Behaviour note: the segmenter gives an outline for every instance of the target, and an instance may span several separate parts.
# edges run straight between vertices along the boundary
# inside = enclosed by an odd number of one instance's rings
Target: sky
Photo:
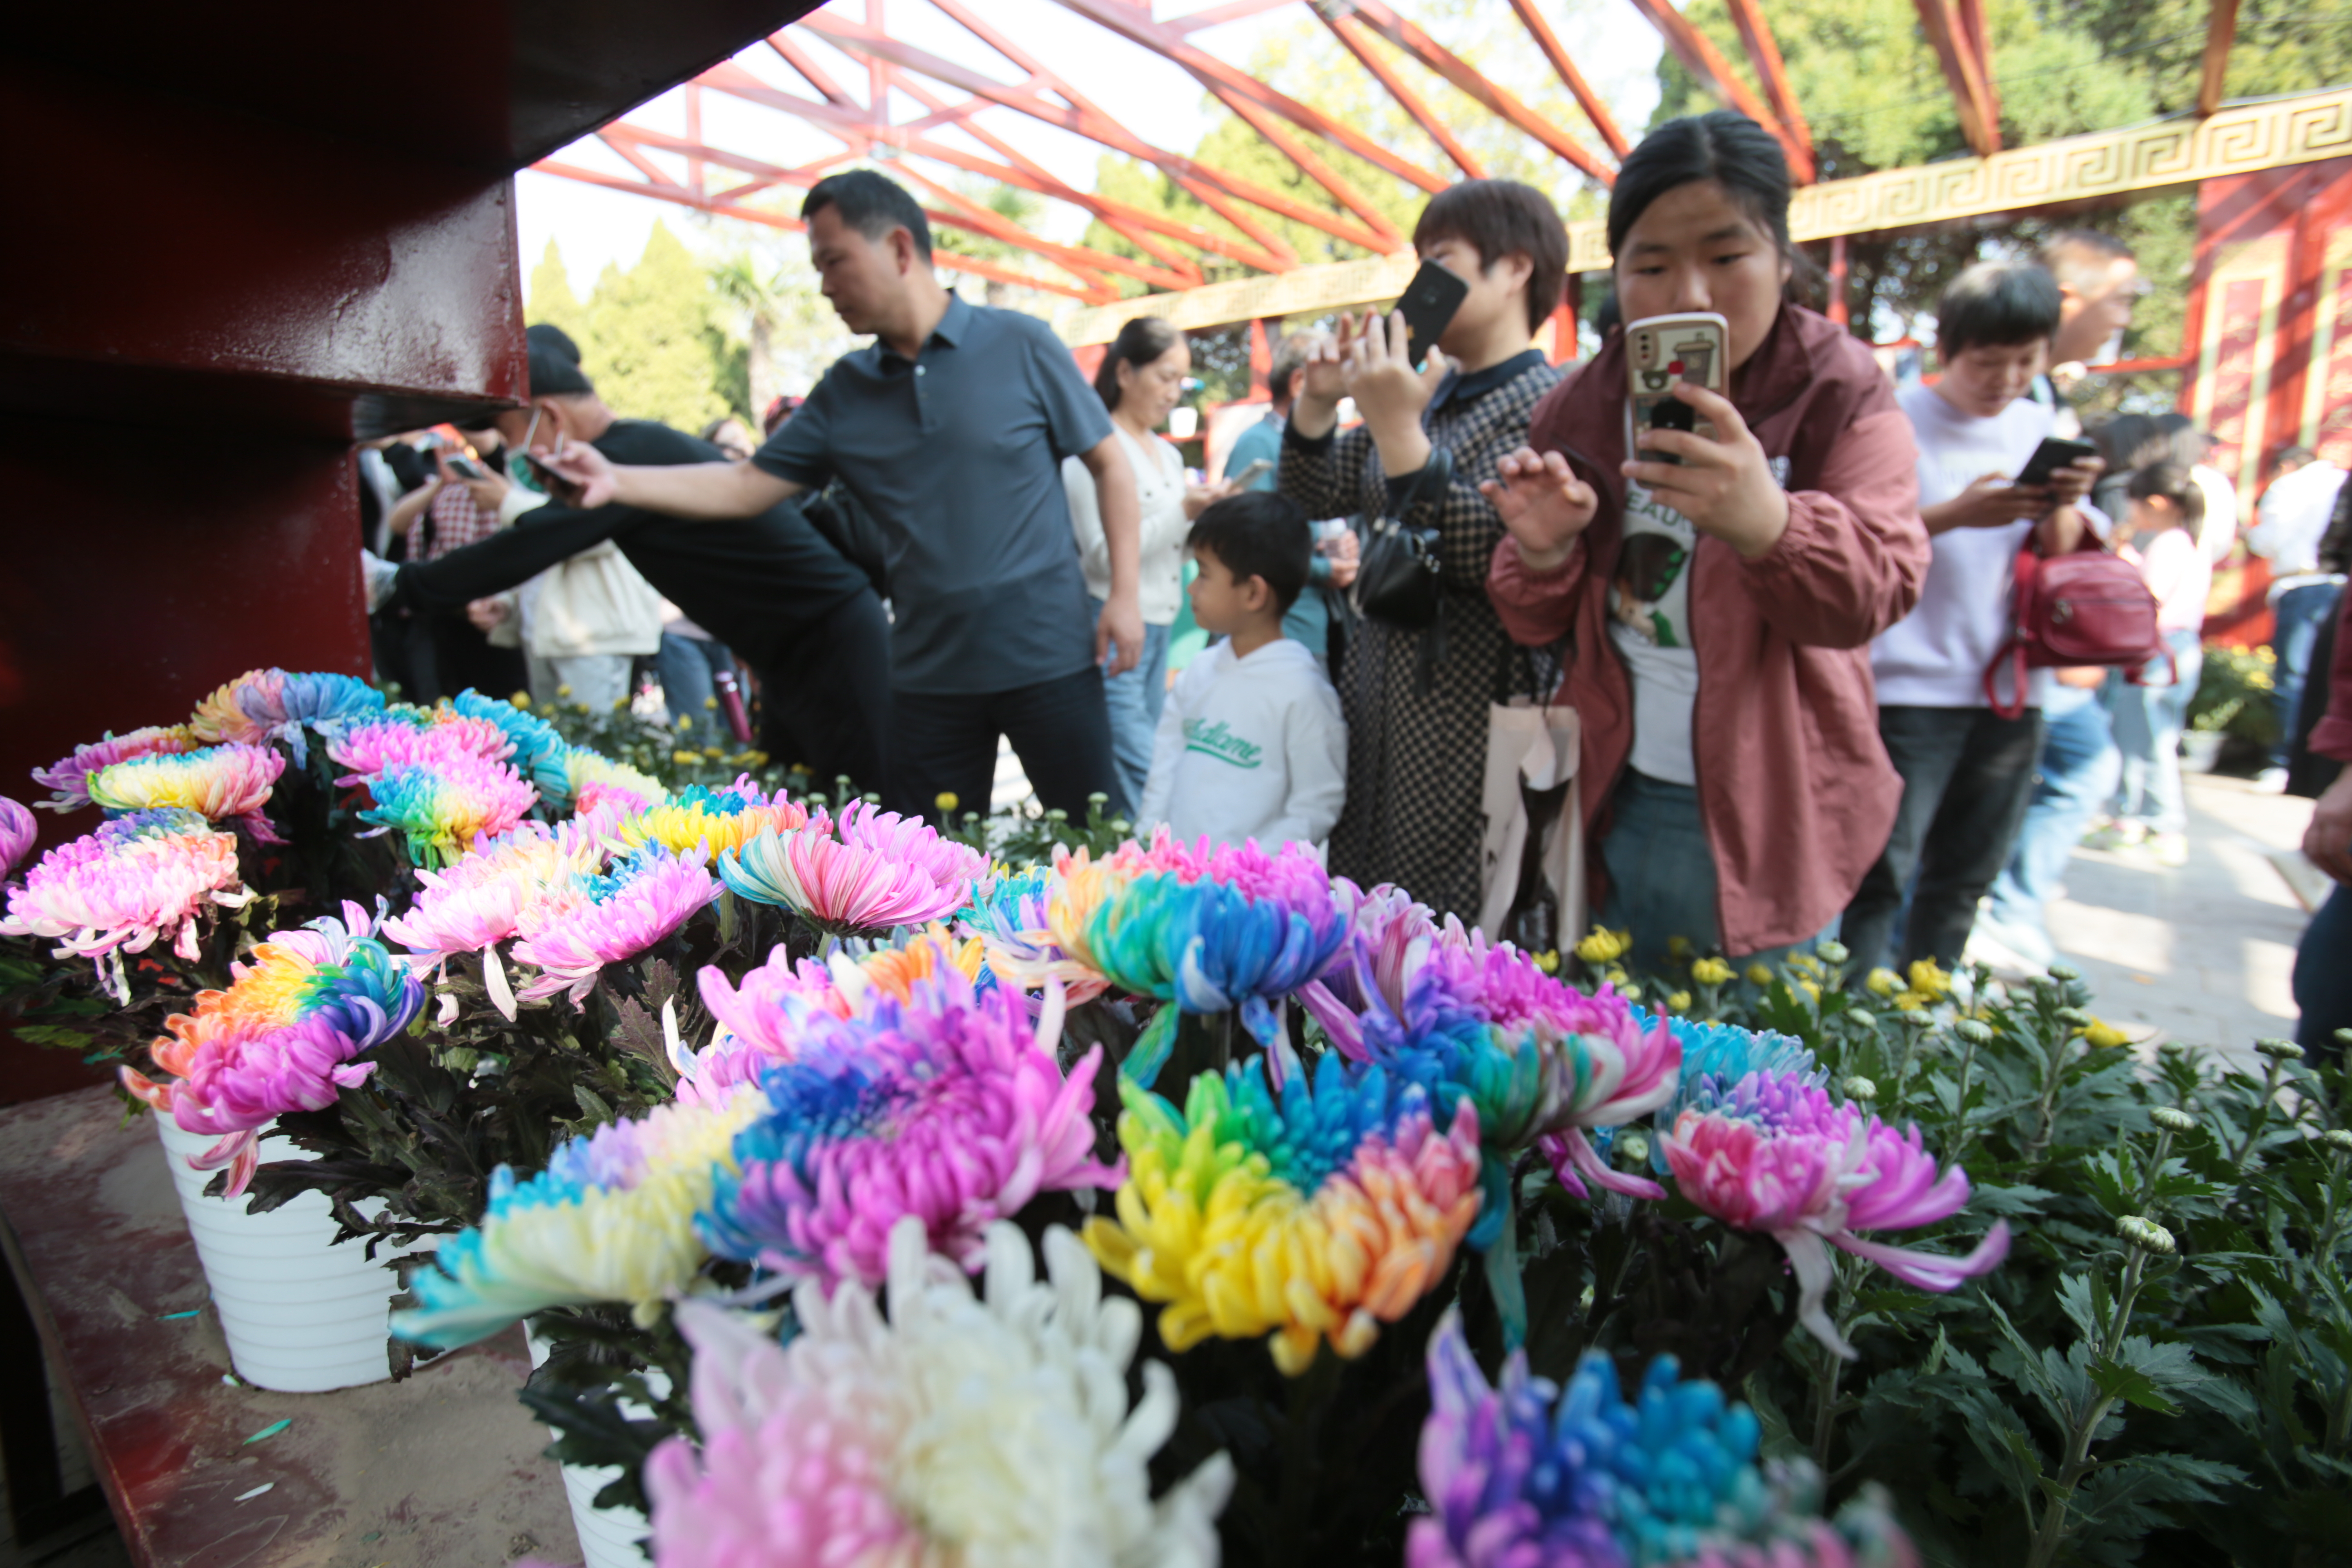
[[[1050,0],[977,0],[986,21],[1150,143],[1189,153],[1213,122],[1213,101],[1183,69]],[[698,214],[676,205],[527,170],[517,176],[517,226],[526,279],[551,237],[558,242],[574,291],[584,298],[607,264],[634,265],[657,219],[698,249],[719,254],[748,246],[795,263],[806,255],[799,235]],[[1654,108],[1659,39],[1628,0],[1541,0],[1552,26],[1626,125],[1640,126]],[[790,164],[830,154],[840,143],[793,117],[708,91],[704,96],[704,142],[771,163]],[[888,29],[902,41],[1010,83],[1021,75],[1004,59],[923,0],[887,0]],[[1076,189],[1092,190],[1101,146],[1008,110],[995,107],[979,121]],[[1257,45],[1272,32],[1297,24],[1306,6],[1296,5],[1194,33],[1190,41],[1222,59],[1245,67]],[[1394,0],[1398,11],[1444,38],[1461,12],[1506,11],[1505,0]],[[802,97],[814,96],[796,74],[762,44],[738,55],[738,63],[762,80]],[[863,98],[865,68],[803,29],[793,35],[851,94]],[[682,136],[686,129],[684,94],[675,90],[630,112],[630,122]],[[621,174],[633,173],[616,153],[591,138],[555,155],[558,161]],[[1088,222],[1085,213],[1051,202],[1037,226],[1049,238],[1075,241]],[[1158,0],[1154,12],[1165,20],[1207,7],[1201,0]],[[911,99],[893,96],[893,120],[904,122],[926,111]],[[831,9],[856,19],[868,0],[834,0]]]

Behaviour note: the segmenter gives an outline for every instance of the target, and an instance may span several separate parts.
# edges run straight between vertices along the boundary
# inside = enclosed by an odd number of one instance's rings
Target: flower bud
[[[1857,1028],[1872,1028],[1876,1026],[1878,1020],[1875,1016],[1865,1009],[1858,1008],[1850,1008],[1845,1015],[1848,1020]]]
[[[2320,1134],[2319,1141],[2332,1148],[2344,1151],[2352,1151],[2352,1131],[2342,1129],[2330,1129]]]
[[[2184,1110],[2170,1107],[2158,1107],[2150,1112],[2151,1119],[2158,1127],[2176,1133],[2192,1131],[2199,1124],[2196,1118]]]
[[[2117,1232],[2126,1240],[2147,1251],[2159,1255],[2173,1255],[2177,1249],[2176,1238],[2167,1228],[2142,1216],[2132,1215],[2120,1218],[2116,1222]]]
[[[1639,1129],[1631,1127],[1619,1130],[1614,1140],[1612,1152],[1622,1158],[1622,1163],[1630,1166],[1640,1166],[1649,1160],[1651,1149],[1648,1136]]]
[[[1745,973],[1745,978],[1751,984],[1760,987],[1769,985],[1773,978],[1771,969],[1760,963],[1751,963]]]
[[[960,804],[960,798],[953,791],[942,791],[935,798],[934,805],[943,813],[952,813]]]
[[[1706,986],[1718,986],[1729,983],[1735,976],[1735,972],[1725,960],[1716,957],[1706,957],[1696,961],[1691,967],[1691,977],[1696,984]]]
[[[1978,1019],[1962,1019],[1954,1024],[1954,1032],[1963,1040],[1971,1045],[1981,1047],[1991,1043],[1994,1037],[1993,1029]]]
[[[2299,1060],[2305,1055],[2301,1047],[2290,1040],[2274,1037],[2265,1037],[2255,1041],[2255,1048],[2260,1054],[2279,1060]]]
[[[1816,953],[1823,963],[1833,965],[1843,964],[1851,956],[1851,951],[1843,944],[1832,939],[1817,943]]]
[[[1675,1013],[1682,1013],[1687,1011],[1692,1004],[1693,999],[1689,991],[1675,991],[1667,995],[1664,1005],[1668,1010]]]
[[[2080,971],[2063,961],[2053,963],[2048,966],[2047,973],[2050,978],[2063,984],[2071,984],[2080,978]]]
[[[1861,1101],[1872,1101],[1877,1098],[1877,1088],[1874,1081],[1864,1077],[1856,1076],[1847,1078],[1841,1086],[1842,1091],[1847,1099]]]
[[[2067,1006],[2057,1009],[2055,1016],[2058,1021],[2079,1032],[2087,1029],[2095,1020],[2090,1013],[2081,1007]]]

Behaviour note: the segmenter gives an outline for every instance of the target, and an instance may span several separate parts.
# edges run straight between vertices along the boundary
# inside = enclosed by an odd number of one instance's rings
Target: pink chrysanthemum
[[[987,859],[977,851],[942,837],[924,822],[871,809],[863,802],[852,802],[835,823],[821,812],[802,827],[760,833],[738,850],[721,853],[719,873],[738,897],[791,910],[821,927],[839,932],[875,931],[943,919],[965,904],[974,880],[987,872]]]
[[[351,785],[399,766],[439,764],[453,756],[468,756],[490,763],[503,763],[513,753],[514,743],[502,728],[487,719],[465,717],[445,708],[431,715],[425,722],[414,722],[403,716],[389,716],[350,728],[329,742],[329,759],[350,771],[335,781],[338,785]]]
[[[480,838],[507,833],[538,801],[537,792],[511,766],[461,753],[451,753],[431,763],[401,765],[366,780],[374,805],[360,813],[361,819],[404,833],[412,861],[424,866],[452,864]]]
[[[90,774],[113,763],[150,754],[184,752],[194,749],[200,743],[187,725],[142,728],[119,736],[110,733],[100,742],[77,746],[73,753],[44,768],[32,769],[33,780],[52,791],[51,798],[37,804],[43,808],[63,813],[89,805],[88,779]]]
[[[633,958],[668,937],[719,895],[719,885],[707,870],[656,846],[649,846],[618,865],[609,878],[578,879],[571,889],[554,889],[521,912],[515,959],[541,970],[541,976],[520,994],[524,1000],[544,997],[567,990],[575,1005],[587,994],[605,964]]]
[[[1787,1253],[1801,1287],[1800,1321],[1824,1344],[1841,1355],[1853,1356],[1823,1307],[1832,1271],[1824,1243],[1872,1261],[1918,1289],[1944,1293],[2000,1264],[2009,1247],[2007,1225],[1998,1221],[1975,1249],[1962,1258],[1933,1254],[1864,1240],[1857,1230],[1912,1228],[1938,1222],[1965,1207],[1971,1191],[1966,1173],[1956,1166],[1939,1173],[1914,1126],[1902,1134],[1793,1074],[1758,1072],[1719,1093],[1709,1090],[1682,1112],[1663,1145],[1679,1190],[1704,1211],[1734,1228],[1772,1235]]]
[[[136,814],[108,822],[95,832],[48,851],[7,895],[8,919],[0,922],[0,934],[55,939],[58,955],[91,957],[119,999],[129,999],[119,954],[143,951],[162,938],[185,959],[196,958],[196,921],[211,907],[239,907],[253,897],[239,882],[235,836],[215,831],[194,812],[166,810]]]
[[[13,799],[0,796],[0,878],[4,878],[30,849],[37,835],[37,825],[30,810]]]

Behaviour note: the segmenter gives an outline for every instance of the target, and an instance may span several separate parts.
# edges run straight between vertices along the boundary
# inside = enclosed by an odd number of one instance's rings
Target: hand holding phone
[[[471,481],[487,478],[486,470],[467,458],[461,455],[451,455],[444,458],[444,464],[447,470],[461,479]]]
[[[2045,437],[2040,443],[2014,481],[2020,487],[2044,488],[2051,486],[2056,470],[2098,457],[2098,450],[2095,444],[2086,441]]]
[[[1274,469],[1274,460],[1261,458],[1245,466],[1240,473],[1230,477],[1230,482],[1237,489],[1247,489],[1262,477]]]
[[[1407,361],[1413,367],[1420,367],[1467,297],[1468,283],[1438,262],[1424,260],[1394,307],[1404,316],[1408,332]]]
[[[1642,319],[1625,327],[1633,446],[1639,461],[1678,464],[1683,458],[1664,450],[1644,447],[1642,437],[1649,430],[1680,430],[1715,440],[1718,435],[1712,422],[1699,416],[1691,405],[1674,395],[1675,385],[1685,382],[1723,396],[1727,393],[1727,323],[1723,316],[1710,312],[1692,312]]]

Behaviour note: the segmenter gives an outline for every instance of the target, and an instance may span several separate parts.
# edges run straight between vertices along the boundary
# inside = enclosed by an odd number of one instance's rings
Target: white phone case
[[[1640,438],[1654,426],[1654,412],[1677,381],[1685,381],[1719,395],[1727,394],[1727,323],[1721,315],[1710,312],[1690,312],[1646,318],[1628,324],[1626,333],[1632,435],[1638,460],[1679,463],[1679,457],[1661,450],[1643,450]],[[1696,416],[1689,427],[1708,439],[1717,437],[1712,421]]]

